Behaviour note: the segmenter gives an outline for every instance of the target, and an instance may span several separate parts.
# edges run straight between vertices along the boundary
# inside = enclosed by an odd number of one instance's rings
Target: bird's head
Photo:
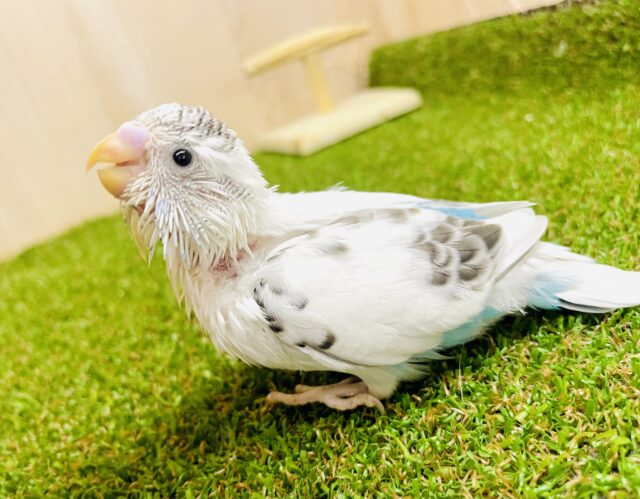
[[[152,256],[156,244],[161,241],[168,266],[178,266],[189,269],[202,265],[216,265],[221,258],[235,259],[238,253],[249,245],[248,239],[257,222],[269,192],[264,178],[236,134],[203,108],[172,104],[165,104],[150,110],[121,125],[118,130],[101,141],[91,152],[87,165],[88,170],[100,163],[108,165],[97,172],[104,188],[120,200],[124,216],[140,249]]]

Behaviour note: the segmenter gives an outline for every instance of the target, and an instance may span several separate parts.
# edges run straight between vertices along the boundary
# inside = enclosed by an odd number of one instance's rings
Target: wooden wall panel
[[[95,142],[125,120],[154,105],[170,101],[204,105],[238,131],[250,146],[261,131],[312,111],[313,101],[300,66],[292,63],[248,80],[240,67],[243,60],[266,47],[313,28],[346,23],[364,23],[372,27],[370,35],[325,52],[322,57],[336,99],[344,98],[367,83],[367,58],[372,48],[384,43],[553,3],[559,0],[182,0],[0,0],[0,138],[0,258],[5,258],[89,218],[114,211],[117,205],[100,187],[94,174],[84,175],[83,166],[87,153]]]

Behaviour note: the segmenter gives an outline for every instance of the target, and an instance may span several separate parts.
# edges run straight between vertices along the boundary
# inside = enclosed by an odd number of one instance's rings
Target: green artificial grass
[[[207,496],[278,496],[539,497],[543,496],[632,497],[640,491],[640,309],[599,316],[540,312],[504,320],[483,339],[449,351],[451,359],[433,363],[433,373],[422,382],[404,384],[386,404],[386,416],[367,409],[341,414],[320,406],[266,408],[263,397],[274,387],[290,391],[297,382],[317,383],[340,379],[340,375],[284,373],[249,367],[217,354],[196,325],[188,323],[173,297],[160,260],[146,269],[118,216],[94,221],[0,266],[0,496]],[[372,84],[414,85],[424,92],[424,108],[306,159],[269,155],[256,157],[269,179],[286,190],[316,190],[341,182],[354,189],[407,192],[427,197],[482,201],[529,199],[551,220],[548,239],[625,269],[640,269],[639,185],[640,174],[640,3],[629,0],[586,5],[501,19],[385,47],[374,53],[371,65]]]

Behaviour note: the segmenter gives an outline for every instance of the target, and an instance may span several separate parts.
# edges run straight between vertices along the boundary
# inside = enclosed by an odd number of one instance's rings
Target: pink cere
[[[127,121],[118,128],[117,134],[120,139],[135,149],[142,150],[149,137],[149,131],[143,126],[135,124],[131,121]]]

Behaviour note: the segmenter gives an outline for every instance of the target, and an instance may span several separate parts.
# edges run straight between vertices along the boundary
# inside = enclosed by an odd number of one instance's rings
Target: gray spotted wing
[[[488,282],[495,266],[494,260],[502,235],[502,230],[499,225],[474,221],[468,221],[448,216],[445,220],[433,226],[421,229],[417,236],[413,247],[423,252],[431,264],[429,279],[430,283],[435,286],[443,286],[449,284],[460,284],[474,287],[481,286]]]

